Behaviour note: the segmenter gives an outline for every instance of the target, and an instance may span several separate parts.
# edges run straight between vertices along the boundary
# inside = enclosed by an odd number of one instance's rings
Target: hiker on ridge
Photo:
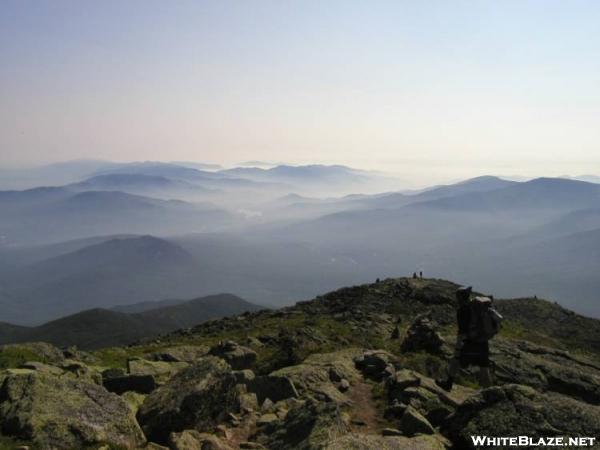
[[[457,316],[458,332],[454,355],[449,363],[447,379],[435,381],[439,386],[448,391],[452,389],[454,379],[458,374],[460,369],[470,366],[479,366],[479,382],[482,387],[489,387],[492,383],[490,368],[491,362],[489,358],[489,340],[498,333],[502,317],[492,306],[493,298],[477,296],[471,300],[472,287],[461,287],[456,291],[457,305]]]

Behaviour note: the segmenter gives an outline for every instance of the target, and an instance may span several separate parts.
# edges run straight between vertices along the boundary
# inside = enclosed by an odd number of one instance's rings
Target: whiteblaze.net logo
[[[596,441],[596,437],[543,437],[535,438],[527,436],[499,437],[481,436],[470,436],[475,447],[552,447],[593,447]]]

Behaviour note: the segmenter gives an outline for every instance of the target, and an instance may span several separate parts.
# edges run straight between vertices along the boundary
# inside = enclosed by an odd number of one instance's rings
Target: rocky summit
[[[474,449],[470,436],[577,436],[600,437],[600,321],[579,316],[555,304],[538,299],[496,300],[496,307],[505,317],[501,333],[490,342],[495,384],[483,390],[477,383],[476,369],[463,370],[451,392],[444,391],[433,381],[445,373],[455,340],[455,284],[444,280],[401,278],[341,289],[281,310],[263,310],[206,322],[144,342],[86,352],[74,348],[60,349],[41,342],[0,346],[0,448],[61,449],[268,449],[277,450]]]

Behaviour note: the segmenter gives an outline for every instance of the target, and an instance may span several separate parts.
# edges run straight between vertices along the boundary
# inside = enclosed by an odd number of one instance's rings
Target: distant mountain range
[[[255,311],[263,308],[230,294],[220,294],[187,301],[180,301],[174,305],[157,307],[136,313],[129,313],[97,308],[84,311],[34,327],[17,326],[7,323],[0,323],[0,344],[43,341],[59,346],[75,345],[82,349],[92,349],[109,346],[129,344],[141,339],[150,338],[182,328],[187,328],[208,320]]]
[[[292,166],[287,165],[279,165],[271,168],[251,167],[241,167],[220,171],[222,173],[259,182],[279,183],[295,187],[296,192],[301,192],[308,195],[322,195],[333,196],[359,192],[373,193],[393,189],[399,187],[399,181],[391,177],[386,177],[373,172],[363,171],[340,165],[333,165],[329,166],[321,165]]]
[[[23,191],[0,191],[0,209],[4,212],[0,217],[0,235],[4,244],[26,244],[45,243],[119,233],[138,234],[173,234],[194,231],[211,231],[230,224],[233,216],[226,211],[211,204],[194,204],[178,200],[163,200],[116,191],[90,190],[81,192],[65,187],[58,188],[39,188]]]
[[[194,282],[197,262],[189,253],[177,245],[161,239],[146,236],[133,238],[113,239],[84,247],[80,249],[8,271],[0,280],[11,299],[0,299],[2,306],[1,320],[23,324],[38,323],[89,308],[100,307],[105,308],[117,305],[177,296],[184,298],[194,295],[199,282]],[[24,308],[28,310],[27,315],[23,315]]]
[[[596,303],[600,282],[595,274],[600,268],[600,256],[594,253],[600,222],[600,184],[562,178],[541,178],[520,182],[485,176],[417,191],[393,190],[370,194],[362,188],[390,181],[379,175],[342,166],[278,166],[266,169],[254,167],[210,171],[174,164],[150,162],[101,166],[92,176],[66,186],[0,192],[0,320],[27,326],[95,307],[109,308],[170,298],[185,298],[217,292],[230,292],[255,302],[271,306],[286,305],[341,286],[369,281],[375,278],[422,270],[429,276],[449,277],[469,283],[478,283],[507,297],[526,292],[557,299],[569,307],[586,314],[600,316]],[[354,186],[356,194],[335,196],[337,188]],[[32,311],[25,318],[21,312],[24,306]],[[152,259],[154,252],[163,257]]]

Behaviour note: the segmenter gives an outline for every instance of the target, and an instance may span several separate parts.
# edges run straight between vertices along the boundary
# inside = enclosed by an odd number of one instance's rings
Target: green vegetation
[[[286,432],[272,433],[272,429],[279,427],[310,429],[316,416],[325,418],[314,438],[333,423],[349,427],[361,437],[380,439],[383,428],[401,428],[398,419],[410,407],[419,414],[405,421],[404,426],[434,426],[436,435],[446,431],[440,426],[456,406],[479,391],[477,369],[463,370],[457,378],[450,403],[433,379],[443,375],[453,349],[456,332],[454,296],[457,285],[441,280],[416,280],[399,278],[374,284],[341,289],[310,301],[276,311],[264,310],[204,322],[190,329],[184,329],[130,346],[105,348],[88,353],[71,349],[66,353],[44,343],[19,344],[0,347],[0,366],[14,368],[28,361],[40,361],[50,365],[37,368],[43,375],[22,377],[14,371],[4,371],[5,383],[11,382],[30,397],[17,395],[11,401],[26,411],[30,402],[38,401],[54,409],[65,425],[79,426],[78,419],[56,406],[68,401],[70,405],[86,404],[89,420],[100,418],[99,427],[127,424],[126,434],[137,443],[140,436],[135,428],[136,420],[145,428],[163,426],[163,420],[149,421],[131,416],[127,404],[97,385],[104,368],[127,368],[129,363],[130,374],[154,377],[156,383],[182,383],[171,387],[172,393],[192,389],[184,395],[197,400],[195,372],[198,360],[206,362],[215,358],[202,359],[208,351],[228,361],[244,361],[249,354],[252,362],[236,368],[251,368],[255,375],[271,375],[267,377],[247,377],[246,389],[268,390],[278,404],[275,412],[292,411],[290,423],[267,416],[270,424],[257,431],[269,448],[278,448]],[[590,412],[600,404],[598,349],[592,346],[598,339],[598,322],[572,314],[552,303],[534,299],[496,302],[505,319],[502,331],[491,343],[492,358],[496,363],[498,385],[523,397],[522,401],[531,405],[532,416],[547,399],[538,393],[569,397],[577,407],[566,411],[579,421],[578,408]],[[181,408],[170,400],[176,396],[161,394],[161,389],[137,394],[145,401],[140,407],[151,417],[154,413],[168,417]],[[220,410],[223,396],[211,397],[210,388],[202,401]],[[52,427],[40,426],[31,441],[44,443],[45,433],[53,433]],[[231,367],[222,363],[224,372],[213,379],[227,381]],[[0,438],[0,450],[17,445],[13,440]],[[498,414],[514,414],[520,410],[511,403]],[[118,431],[111,440],[112,445],[123,442]],[[460,442],[460,437],[446,433],[452,442]],[[27,418],[33,426],[39,423],[39,417]],[[217,351],[229,347],[229,358]],[[80,365],[83,374],[66,367]],[[303,401],[287,403],[296,394]],[[105,436],[96,436],[94,442],[106,442]],[[155,434],[161,444],[167,434]],[[380,448],[383,441],[377,441],[372,448]],[[65,437],[80,439],[65,431]],[[114,423],[115,413],[123,418]],[[255,404],[248,411],[260,411]],[[110,412],[104,409],[114,401]],[[248,376],[238,372],[234,378]],[[586,358],[579,356],[585,348]],[[229,393],[226,382],[222,388]]]
[[[9,347],[4,349],[0,353],[0,368],[16,368],[28,361],[48,362],[46,358],[36,353],[29,349],[25,348],[14,347],[14,348]]]

